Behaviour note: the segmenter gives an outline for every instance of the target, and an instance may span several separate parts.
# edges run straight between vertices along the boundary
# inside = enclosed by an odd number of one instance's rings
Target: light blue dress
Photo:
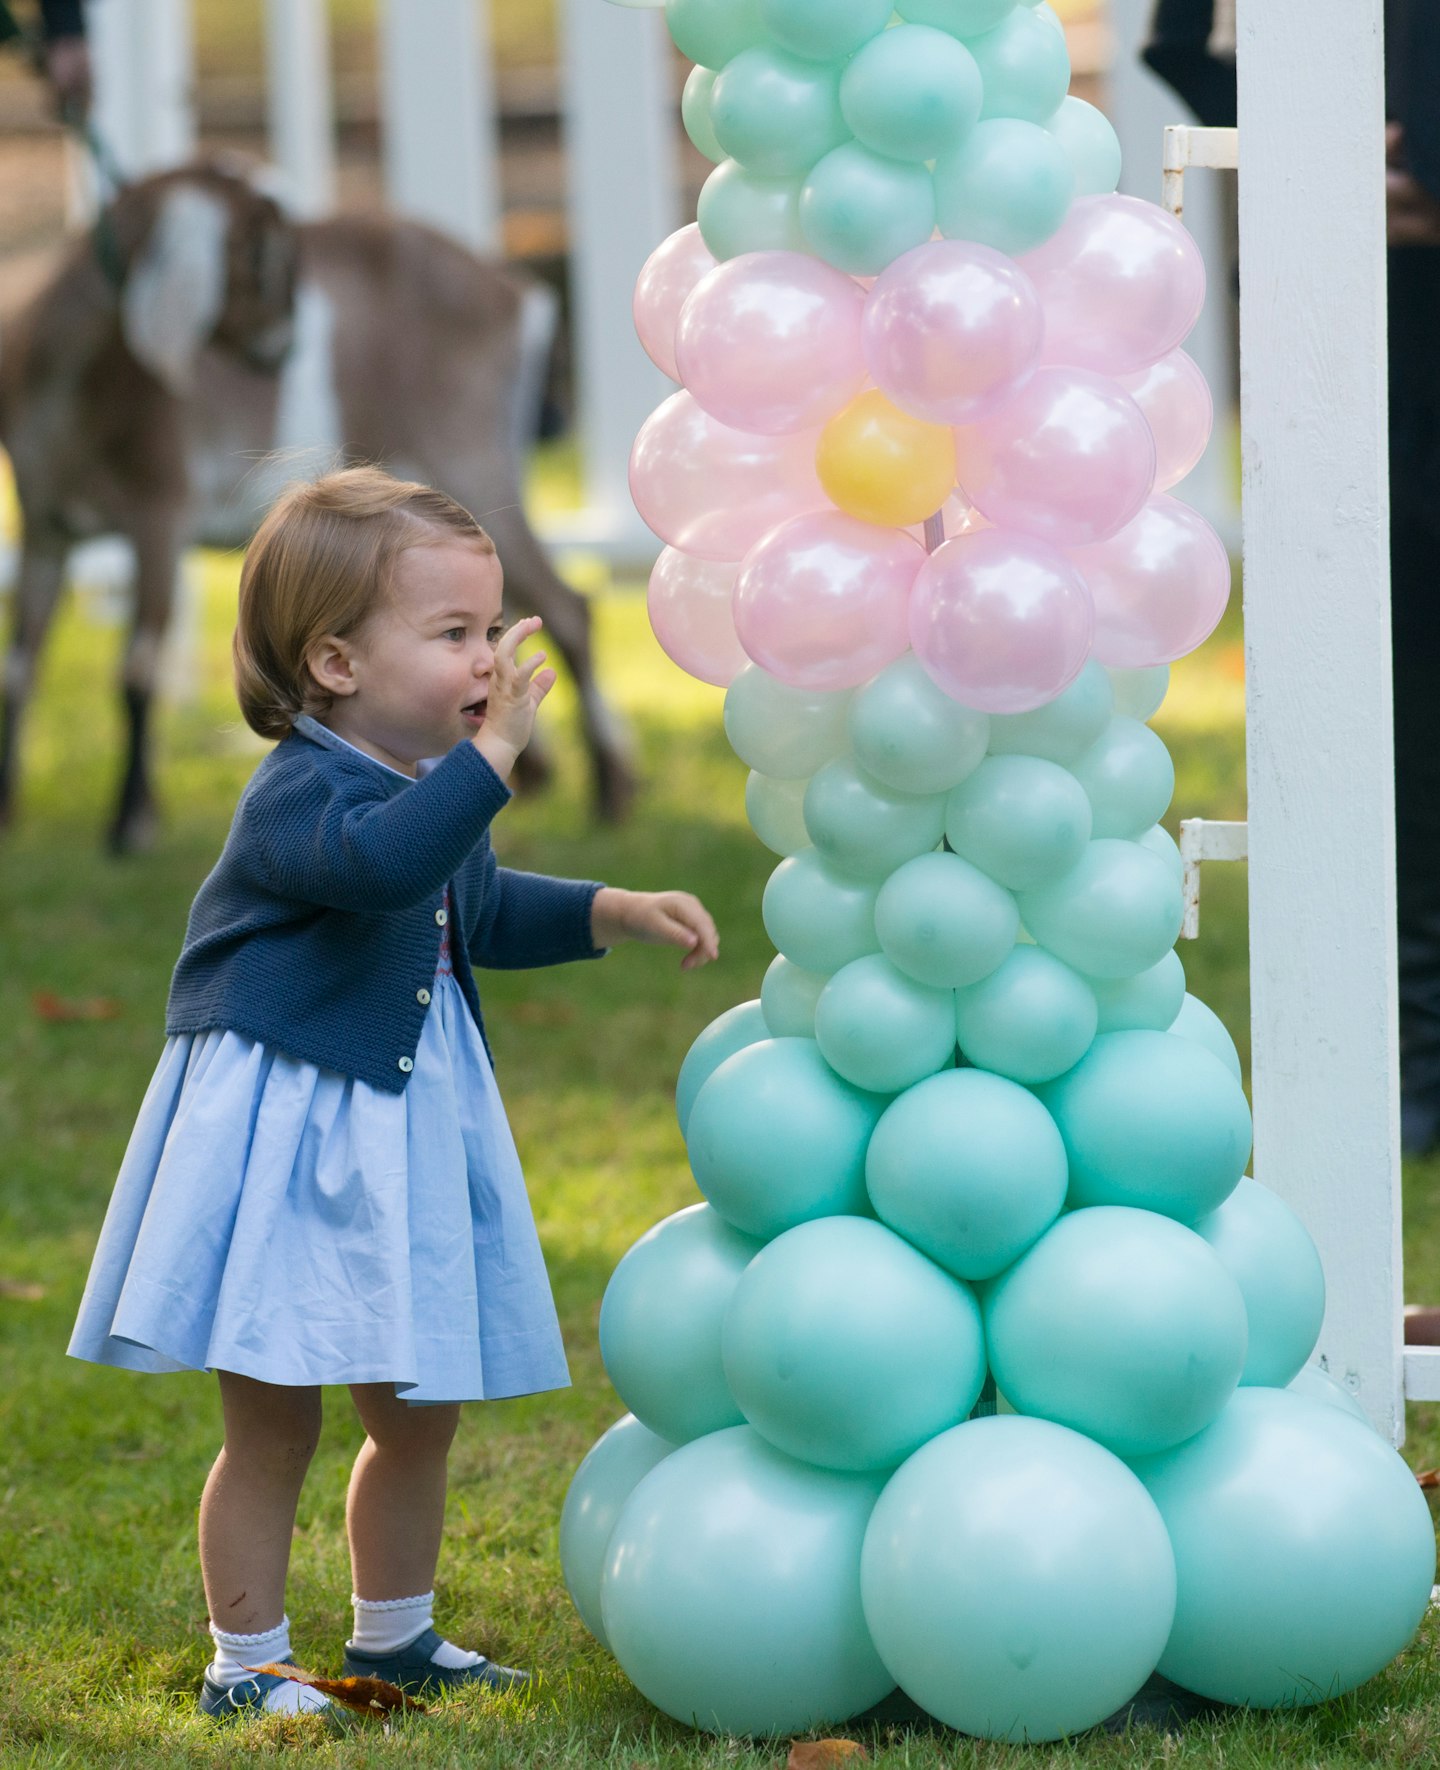
[[[223,1369],[275,1384],[391,1383],[406,1401],[433,1403],[500,1398],[564,1387],[569,1380],[556,1314],[518,1157],[482,1040],[449,964],[447,925],[415,1064],[404,1093],[386,1093],[225,1029],[171,1037],[166,1042],[121,1165],[69,1349],[75,1357],[136,1370]]]

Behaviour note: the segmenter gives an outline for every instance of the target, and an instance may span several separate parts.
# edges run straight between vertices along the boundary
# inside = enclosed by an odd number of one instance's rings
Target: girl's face
[[[483,725],[496,646],[503,631],[501,615],[503,576],[497,556],[465,544],[445,542],[408,548],[396,562],[391,596],[350,641],[326,641],[311,663],[317,678],[335,697],[325,721],[337,734],[382,761],[413,775],[419,759],[443,754]]]

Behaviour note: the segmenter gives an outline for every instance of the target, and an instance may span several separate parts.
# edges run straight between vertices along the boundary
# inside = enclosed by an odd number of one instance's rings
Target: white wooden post
[[[1241,354],[1255,1175],[1294,1204],[1319,1244],[1330,1296],[1317,1354],[1389,1437],[1403,1437],[1392,729],[1389,639],[1382,0],[1241,0],[1238,19],[1240,168]]]
[[[391,208],[436,227],[476,250],[497,251],[501,241],[496,110],[484,0],[380,0],[380,90],[386,187]]]
[[[126,176],[135,177],[188,159],[195,147],[192,82],[193,69],[190,0],[92,0],[87,12],[95,86],[93,112],[96,128]]]
[[[283,176],[283,194],[289,211],[302,220],[326,215],[334,208],[335,188],[334,111],[329,56],[328,24],[324,0],[266,0],[267,100],[271,157]]]

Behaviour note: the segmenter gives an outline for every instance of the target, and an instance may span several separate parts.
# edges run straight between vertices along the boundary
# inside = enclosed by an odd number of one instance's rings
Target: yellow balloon
[[[863,520],[884,526],[908,526],[921,522],[940,508],[954,486],[956,467],[953,435],[948,427],[915,419],[894,405],[877,389],[861,393],[825,425],[816,452],[817,473],[827,495],[840,509]]]

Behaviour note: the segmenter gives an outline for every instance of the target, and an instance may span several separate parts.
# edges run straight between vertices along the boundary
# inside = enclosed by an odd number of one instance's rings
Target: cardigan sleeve
[[[473,965],[489,969],[533,968],[601,956],[606,949],[596,949],[591,932],[591,906],[601,886],[596,882],[575,881],[501,867],[487,848],[479,898],[479,912],[466,934],[467,955]]]
[[[396,792],[375,794],[381,779],[317,768],[292,769],[241,805],[241,818],[270,887],[281,895],[331,909],[381,912],[405,908],[433,897],[460,868],[512,794],[472,743],[457,744],[426,776]]]

